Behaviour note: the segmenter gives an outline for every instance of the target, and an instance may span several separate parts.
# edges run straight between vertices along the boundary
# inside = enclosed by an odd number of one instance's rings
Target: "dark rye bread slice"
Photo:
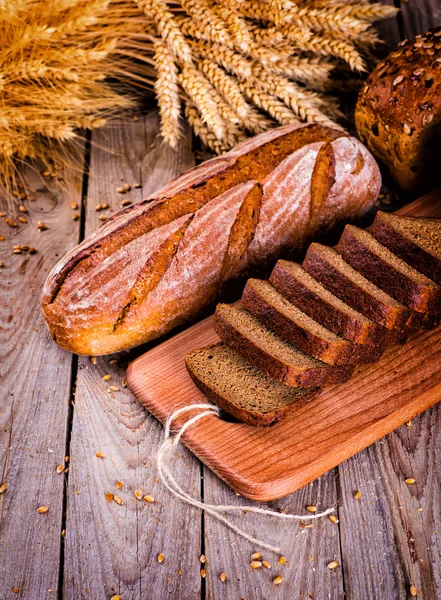
[[[383,327],[354,309],[334,295],[302,268],[299,264],[280,259],[274,268],[270,277],[270,282],[292,303],[315,320],[336,334],[355,343],[373,345],[381,345],[385,343],[387,329]]]
[[[244,307],[267,326],[285,339],[299,348],[304,352],[331,365],[360,364],[377,360],[381,354],[381,348],[353,343],[338,336],[307,315],[288,301],[269,281],[253,279],[248,279],[242,297],[242,303]]]
[[[379,211],[376,216],[371,231],[373,236],[382,244],[407,263],[437,283],[441,286],[441,220],[436,219],[409,217],[404,217]]]
[[[441,304],[441,288],[434,282],[402,260],[381,244],[368,232],[352,225],[347,224],[336,248],[345,261],[369,280],[401,303],[417,312],[424,313],[437,311]]]
[[[339,366],[331,366],[306,354],[288,342],[265,326],[248,311],[240,307],[223,304],[219,304],[216,309],[213,326],[222,341],[244,357],[248,361],[270,376],[286,385],[298,387],[324,386],[348,381],[353,373],[353,367],[349,365]]]
[[[404,330],[408,319],[412,316],[412,311],[380,289],[354,269],[333,249],[318,243],[311,243],[302,265],[304,269],[329,290],[347,304],[377,323],[392,331],[400,332]]]
[[[269,425],[279,420],[295,407],[305,402],[318,393],[319,388],[298,388],[287,386],[267,376],[226,345],[220,343],[202,348],[188,353],[185,358],[187,370],[197,387],[214,403],[234,417],[245,423],[261,426]]]

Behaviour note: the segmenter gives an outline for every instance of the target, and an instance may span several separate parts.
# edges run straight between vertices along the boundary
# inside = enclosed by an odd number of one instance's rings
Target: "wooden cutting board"
[[[306,404],[293,412],[281,422],[269,427],[261,428],[208,416],[196,423],[185,432],[181,441],[205,464],[236,491],[248,498],[261,501],[269,501],[289,494],[310,482],[441,400],[441,328],[414,336],[401,346],[388,349],[378,363],[361,367],[349,382],[328,388]],[[188,377],[184,362],[186,352],[220,340],[211,328],[212,316],[186,330],[144,354],[130,365],[127,372],[128,386],[141,403],[162,422],[175,408],[207,400]],[[441,218],[441,190],[437,190],[398,211],[401,214]]]

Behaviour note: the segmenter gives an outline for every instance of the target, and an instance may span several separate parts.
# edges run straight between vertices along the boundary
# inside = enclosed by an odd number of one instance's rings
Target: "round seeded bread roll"
[[[361,141],[367,145],[371,152],[387,166],[392,176],[401,188],[406,192],[423,191],[441,181],[441,171],[438,165],[441,155],[441,145],[439,137],[441,114],[441,26],[423,35],[419,35],[412,41],[404,41],[374,69],[360,93],[355,114],[356,125]]]

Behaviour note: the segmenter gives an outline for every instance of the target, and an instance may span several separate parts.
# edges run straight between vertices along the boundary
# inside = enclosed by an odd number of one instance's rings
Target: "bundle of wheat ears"
[[[360,73],[366,69],[366,61],[372,60],[372,47],[379,41],[372,22],[395,15],[396,8],[365,0],[203,0],[6,0],[0,0],[0,173],[6,182],[12,177],[16,166],[27,159],[46,159],[62,152],[64,142],[77,139],[79,128],[94,128],[102,125],[112,116],[133,105],[146,90],[154,91],[159,106],[162,137],[174,148],[178,143],[182,110],[195,132],[213,152],[222,153],[244,138],[280,124],[302,121],[325,123],[338,120],[341,115],[333,91],[355,85],[350,72]]]

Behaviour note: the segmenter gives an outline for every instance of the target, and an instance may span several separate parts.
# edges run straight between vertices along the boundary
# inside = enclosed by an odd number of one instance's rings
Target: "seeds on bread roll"
[[[206,162],[188,171],[148,198],[114,215],[97,232],[66,255],[49,274],[43,290],[42,309],[53,338],[65,349],[79,354],[100,355],[127,349],[155,338],[196,315],[216,298],[223,283],[275,258],[283,250],[304,247],[311,237],[342,220],[357,218],[375,203],[381,182],[379,170],[373,158],[360,142],[339,130],[315,124],[287,126],[269,131],[241,143],[229,153]]]
[[[361,140],[375,156],[387,166],[392,176],[403,190],[409,192],[416,190],[421,194],[441,180],[439,165],[441,154],[439,142],[439,128],[441,117],[441,26],[423,35],[418,35],[414,40],[402,42],[399,47],[376,66],[360,93],[355,114],[356,127]]]

